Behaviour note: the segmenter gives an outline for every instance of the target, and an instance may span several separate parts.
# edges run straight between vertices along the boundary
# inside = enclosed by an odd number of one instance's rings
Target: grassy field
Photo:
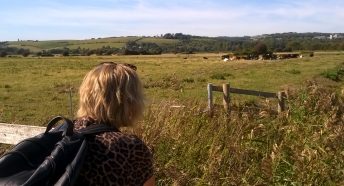
[[[261,62],[243,61],[223,63],[218,55],[210,55],[208,60],[203,59],[202,55],[189,56],[186,60],[184,55],[163,55],[161,56],[121,56],[105,57],[33,58],[4,58],[0,59],[0,99],[0,109],[1,113],[0,120],[4,122],[13,122],[27,124],[41,124],[52,115],[59,114],[67,114],[69,104],[69,94],[67,89],[73,88],[73,105],[77,106],[77,90],[85,73],[95,65],[102,61],[116,61],[134,64],[138,66],[138,71],[145,85],[147,97],[151,101],[164,99],[184,101],[190,99],[195,100],[206,101],[206,87],[207,83],[221,84],[228,83],[233,87],[276,92],[287,87],[299,87],[304,81],[317,76],[328,69],[334,68],[344,61],[342,55],[318,56],[314,58],[297,59],[281,61],[269,61]],[[233,101],[239,100],[243,97],[234,95]],[[221,95],[215,97],[215,102],[220,102]],[[252,96],[246,99],[254,99]]]
[[[104,61],[113,61],[136,64],[144,85],[149,104],[145,118],[140,126],[134,132],[142,137],[154,149],[158,181],[159,185],[236,185],[275,184],[292,185],[315,184],[328,185],[343,184],[344,156],[344,122],[342,98],[334,94],[344,88],[343,81],[333,81],[323,77],[332,77],[334,70],[343,66],[344,54],[317,55],[313,58],[294,59],[279,61],[249,61],[223,62],[219,54],[175,55],[170,54],[158,56],[122,56],[100,57],[64,57],[42,58],[0,58],[0,122],[36,125],[43,125],[51,116],[60,114],[72,117],[69,111],[69,90],[72,89],[73,111],[77,108],[77,91],[85,73],[98,63]],[[212,119],[202,112],[206,107],[206,83],[219,84],[230,83],[232,87],[274,92],[285,89],[290,89],[289,111],[281,116],[276,116],[276,105],[273,100],[267,100],[253,97],[232,95],[233,111],[229,120],[219,109]],[[314,80],[325,87],[313,83],[305,85],[306,80]],[[184,109],[171,108],[170,105],[186,105]],[[215,96],[215,103],[221,103],[221,94]],[[202,59],[205,55],[209,59]]]
[[[96,49],[101,48],[104,46],[108,46],[118,48],[124,47],[126,43],[130,41],[138,41],[138,43],[145,42],[151,42],[155,43],[159,45],[172,44],[178,43],[178,40],[158,38],[149,37],[149,38],[133,36],[126,37],[117,37],[103,38],[99,38],[80,40],[60,40],[38,41],[10,41],[8,44],[9,47],[15,47],[20,48],[29,49],[34,52],[38,52],[43,50],[47,50],[67,47],[71,49],[81,48],[90,49]]]

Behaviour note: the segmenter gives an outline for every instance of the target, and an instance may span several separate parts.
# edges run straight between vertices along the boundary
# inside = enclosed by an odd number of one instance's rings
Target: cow
[[[234,55],[228,59],[232,61],[237,60],[237,56],[234,56]]]
[[[300,54],[297,54],[289,53],[287,54],[279,54],[277,55],[277,59],[287,59],[296,58],[300,58]]]
[[[228,55],[222,55],[221,58],[223,61],[225,58],[229,59],[231,57]]]

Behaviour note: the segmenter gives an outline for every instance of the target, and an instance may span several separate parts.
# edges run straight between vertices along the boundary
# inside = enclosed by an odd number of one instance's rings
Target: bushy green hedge
[[[343,64],[339,66],[334,69],[328,70],[322,73],[321,75],[326,78],[330,79],[334,81],[342,81],[344,77],[344,62]]]

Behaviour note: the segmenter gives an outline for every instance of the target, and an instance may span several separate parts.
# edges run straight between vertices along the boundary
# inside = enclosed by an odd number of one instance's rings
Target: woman
[[[107,62],[99,65],[92,69],[85,77],[81,85],[79,93],[80,94],[79,109],[77,113],[78,118],[75,122],[75,128],[80,129],[92,125],[103,123],[117,128],[133,126],[142,115],[144,105],[142,87],[135,66],[127,64],[118,64],[111,62]],[[152,154],[142,140],[135,136],[119,132],[106,132],[95,136],[89,140],[89,149],[83,166],[77,181],[76,185],[143,185],[148,186],[155,185],[155,181],[153,175],[153,169]]]

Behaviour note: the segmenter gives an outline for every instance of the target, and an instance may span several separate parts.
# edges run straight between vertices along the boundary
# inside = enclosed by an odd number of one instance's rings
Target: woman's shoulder
[[[143,183],[153,176],[153,157],[150,149],[138,136],[119,132],[105,132],[88,139],[88,154],[86,158],[86,162],[82,174],[82,178],[89,181],[92,184],[95,178],[91,177],[93,170],[105,171],[107,175],[104,179],[104,182],[115,183],[126,183],[118,185],[143,185]],[[79,119],[79,121],[74,121],[76,130],[86,127],[88,120]]]
[[[153,176],[153,155],[150,149],[138,136],[129,134],[112,132],[111,133],[105,134],[103,139],[107,139],[107,135],[112,135],[117,137],[117,140],[114,140],[110,145],[110,149],[111,153],[116,154],[116,161],[123,162],[123,166],[127,181],[131,185],[142,185],[149,179]]]
[[[132,149],[133,147],[129,145],[142,146],[146,146],[146,145],[138,136],[130,134],[128,134],[120,132],[111,132],[107,134],[109,135],[113,135],[118,139],[113,142],[128,144]]]
[[[152,157],[151,151],[144,141],[139,138],[138,136],[130,134],[128,134],[120,132],[108,132],[110,133],[105,133],[99,136],[99,140],[106,144],[108,144],[111,151],[119,152],[125,154],[128,158],[133,157],[140,157],[144,159],[151,159]]]
[[[94,120],[88,117],[81,117],[83,118],[78,118],[74,120],[73,119],[74,126],[74,130],[79,130],[88,126],[89,124],[94,122]]]
[[[99,142],[111,149],[114,150],[126,149],[126,152],[132,152],[130,153],[137,152],[141,152],[146,155],[151,153],[151,151],[147,145],[137,136],[132,134],[128,134],[120,132],[107,132],[102,134],[96,135],[95,141],[93,142]],[[89,124],[94,122],[92,119],[88,118],[80,118],[76,120],[75,119],[74,124],[75,130],[79,130],[88,126]]]

